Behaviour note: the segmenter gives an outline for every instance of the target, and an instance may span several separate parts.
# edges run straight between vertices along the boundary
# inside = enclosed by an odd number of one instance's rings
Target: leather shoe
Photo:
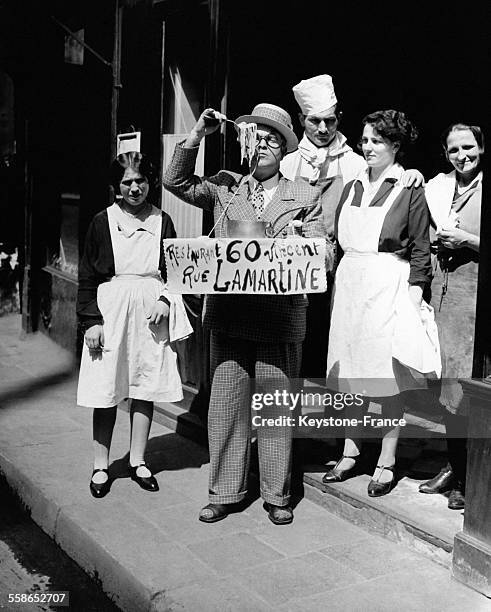
[[[268,519],[276,525],[284,525],[292,523],[294,517],[292,508],[289,505],[285,506],[278,506],[270,503],[266,503],[265,508],[268,512]]]
[[[201,509],[198,519],[202,522],[209,523],[213,523],[225,519],[229,513],[229,509],[228,504],[222,504],[210,503]]]
[[[452,490],[449,496],[448,501],[448,508],[453,510],[457,510],[464,509],[465,505],[465,498],[463,488],[457,488]]]
[[[433,494],[442,493],[452,488],[454,481],[454,475],[451,467],[448,463],[438,474],[428,481],[419,485],[419,492],[427,494]]]
[[[356,466],[356,461],[360,455],[352,456],[348,456],[342,455],[342,456],[335,465],[335,466],[328,471],[322,478],[322,482],[327,484],[337,482],[342,482],[348,478],[350,474],[353,475],[353,471]],[[343,470],[338,467],[341,461],[346,458],[356,460],[352,467],[347,469]]]
[[[107,480],[102,483],[96,483],[91,479],[89,486],[90,491],[93,497],[98,498],[103,498],[109,492],[110,488],[110,480],[108,476]],[[103,472],[108,475],[108,470],[106,469],[94,469],[92,473],[92,477],[99,472]]]
[[[380,483],[378,480],[371,479],[368,485],[368,496],[373,497],[377,497],[385,495],[389,493],[395,485],[395,478],[394,471],[395,465],[389,466],[381,466],[377,465],[377,468],[382,470],[381,474],[384,470],[388,470],[392,472],[392,480],[385,482]]]
[[[129,472],[130,470],[131,479],[135,481],[141,488],[148,491],[155,492],[159,490],[158,484],[154,476],[144,477],[138,475],[137,471],[139,467],[143,466],[149,469],[145,462],[143,461],[136,466],[132,466],[128,463]]]

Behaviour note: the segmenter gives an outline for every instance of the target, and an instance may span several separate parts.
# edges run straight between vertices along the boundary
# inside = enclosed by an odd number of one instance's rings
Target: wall
[[[486,3],[467,4],[463,15],[462,5],[435,3],[420,4],[407,2],[366,4],[347,2],[287,2],[250,0],[229,5],[229,17],[231,25],[231,51],[229,113],[231,117],[250,111],[257,102],[268,101],[285,107],[292,115],[297,133],[301,132],[291,87],[302,79],[322,73],[333,74],[337,96],[344,113],[341,129],[346,135],[350,144],[355,147],[360,134],[361,119],[365,114],[381,108],[393,108],[407,112],[420,129],[420,142],[408,160],[409,165],[420,168],[428,179],[444,166],[439,145],[439,135],[449,123],[463,119],[487,125],[489,121],[487,108],[488,40],[489,22]],[[237,163],[236,151],[231,162]]]

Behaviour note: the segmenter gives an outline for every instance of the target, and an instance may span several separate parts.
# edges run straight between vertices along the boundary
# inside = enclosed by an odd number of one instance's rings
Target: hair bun
[[[400,145],[396,156],[396,160],[400,159],[406,145],[411,144],[418,138],[418,131],[415,127],[403,112],[392,109],[376,111],[364,117],[363,122],[364,125],[369,124],[373,126],[381,136]]]
[[[412,144],[417,140],[419,133],[417,129],[411,121],[407,117],[405,113],[401,111],[394,111],[394,120],[403,136],[404,140],[407,144]]]

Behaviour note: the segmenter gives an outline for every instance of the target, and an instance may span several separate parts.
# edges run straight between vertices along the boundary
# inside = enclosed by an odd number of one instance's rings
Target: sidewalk
[[[479,612],[490,609],[490,601],[453,580],[447,569],[399,545],[387,541],[343,520],[308,500],[299,500],[292,526],[272,526],[258,499],[245,510],[211,526],[197,521],[198,509],[207,502],[208,455],[205,449],[154,422],[147,456],[158,477],[160,493],[146,493],[130,480],[125,468],[129,437],[128,415],[119,410],[113,443],[111,472],[116,479],[108,496],[99,501],[90,496],[88,486],[91,470],[91,412],[74,406],[77,372],[69,354],[41,334],[20,339],[20,316],[10,315],[0,318],[0,470],[30,510],[32,518],[87,572],[100,582],[104,590],[121,609],[129,612],[164,611],[208,612],[271,611],[410,611],[415,610]]]

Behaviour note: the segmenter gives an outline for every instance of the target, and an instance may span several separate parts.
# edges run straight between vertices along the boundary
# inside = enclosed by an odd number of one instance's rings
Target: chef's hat
[[[317,113],[327,110],[337,104],[337,100],[334,89],[331,75],[324,74],[313,77],[309,79],[303,80],[292,88],[296,100],[303,114],[306,115]]]

